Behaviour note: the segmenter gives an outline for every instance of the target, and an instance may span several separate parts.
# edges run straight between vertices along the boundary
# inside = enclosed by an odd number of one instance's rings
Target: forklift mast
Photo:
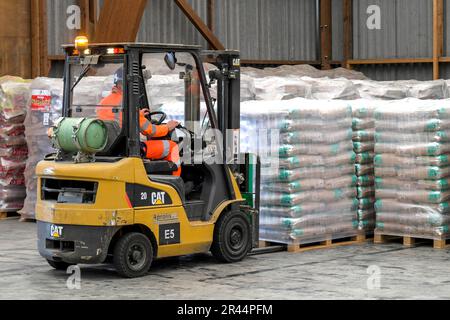
[[[217,82],[217,103],[216,111],[218,122],[218,126],[223,135],[223,157],[231,170],[235,175],[238,181],[241,179],[240,184],[240,190],[242,195],[246,201],[247,210],[252,214],[253,237],[252,241],[254,247],[258,247],[259,233],[260,183],[261,165],[259,157],[253,154],[241,154],[240,149],[240,58],[239,51],[231,50],[224,51],[202,51],[202,57],[204,62],[208,62],[216,66],[219,69],[209,71],[209,79]]]
[[[230,164],[237,163],[240,151],[239,141],[240,143],[240,59],[239,52],[235,51],[217,51],[213,53],[217,56],[215,65],[219,68],[209,72],[209,78],[217,81],[217,116],[220,130],[223,134],[223,145],[224,159]],[[229,159],[227,155],[231,156]]]
[[[239,142],[240,120],[240,57],[238,51],[211,51],[202,51],[202,58],[203,62],[208,62],[216,66],[219,69],[209,71],[209,79],[217,82],[217,91],[216,112],[218,123],[218,128],[223,135],[223,141],[222,146],[223,158],[229,164],[236,164],[240,153]],[[185,84],[185,123],[187,124],[200,121],[200,89],[198,73],[194,71],[189,72],[188,69],[184,76]]]

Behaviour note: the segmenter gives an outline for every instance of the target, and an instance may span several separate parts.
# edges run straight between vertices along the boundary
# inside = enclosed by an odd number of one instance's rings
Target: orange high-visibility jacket
[[[114,87],[111,94],[106,97],[102,99],[97,108],[97,117],[102,120],[106,120],[117,121],[122,127],[122,111],[114,109],[122,105],[123,91],[117,87]],[[144,115],[143,111],[141,109],[140,114],[140,130],[143,135],[150,137],[162,137],[166,136],[169,132],[167,124],[157,125],[152,124]]]

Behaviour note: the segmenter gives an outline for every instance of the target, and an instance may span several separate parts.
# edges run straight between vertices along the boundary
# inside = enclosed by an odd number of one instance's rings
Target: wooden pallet
[[[450,239],[431,239],[399,235],[387,234],[376,232],[374,235],[374,244],[381,244],[388,243],[397,242],[401,241],[404,246],[409,247],[414,247],[417,242],[431,242],[434,249],[444,249],[450,247]]]
[[[364,234],[359,234],[359,235],[348,237],[333,239],[333,237],[328,237],[331,239],[322,241],[304,244],[295,243],[289,244],[284,244],[273,242],[263,241],[259,241],[259,247],[262,248],[274,246],[283,246],[290,252],[294,253],[320,249],[331,248],[339,246],[359,244],[366,242],[369,238]]]
[[[20,217],[19,216],[16,212],[0,212],[0,221],[3,220],[10,218]]]

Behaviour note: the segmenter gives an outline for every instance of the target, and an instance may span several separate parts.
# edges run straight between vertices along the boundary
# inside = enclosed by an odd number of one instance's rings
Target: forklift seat
[[[178,169],[176,164],[170,161],[160,160],[144,160],[144,166],[147,173],[148,174],[171,174]]]

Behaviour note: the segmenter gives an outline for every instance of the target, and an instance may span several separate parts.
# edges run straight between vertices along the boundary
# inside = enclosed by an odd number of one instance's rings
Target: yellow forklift
[[[86,38],[76,38],[75,44],[63,46],[65,51],[63,113],[49,133],[56,151],[37,164],[38,190],[36,212],[39,252],[53,268],[64,270],[72,264],[88,264],[113,263],[118,273],[125,277],[139,277],[147,273],[154,259],[209,252],[221,262],[236,262],[242,260],[258,242],[259,181],[260,167],[258,158],[251,154],[241,154],[239,149],[240,109],[240,60],[238,51],[203,51],[197,46],[133,43],[89,44]],[[178,164],[164,160],[149,160],[144,157],[139,125],[139,111],[144,108],[155,109],[151,101],[162,97],[150,97],[147,92],[155,73],[176,72],[185,89],[184,110],[184,126],[179,125],[176,131],[182,134],[174,134],[158,139],[171,139],[179,144],[182,161],[181,176],[172,175]],[[99,103],[108,92],[104,87],[95,103],[88,103],[86,97],[93,93],[81,90],[81,84],[88,88],[92,77],[116,78],[118,70],[123,70],[121,86],[123,97],[120,105],[106,105]],[[154,111],[147,116],[153,125],[162,124],[166,117],[164,111]],[[98,116],[98,108],[111,108],[115,119],[101,120]],[[217,98],[211,98],[210,89],[213,83],[217,83]],[[206,77],[204,61],[216,66]],[[149,70],[147,61],[158,70]],[[214,136],[207,133],[220,132]]]

